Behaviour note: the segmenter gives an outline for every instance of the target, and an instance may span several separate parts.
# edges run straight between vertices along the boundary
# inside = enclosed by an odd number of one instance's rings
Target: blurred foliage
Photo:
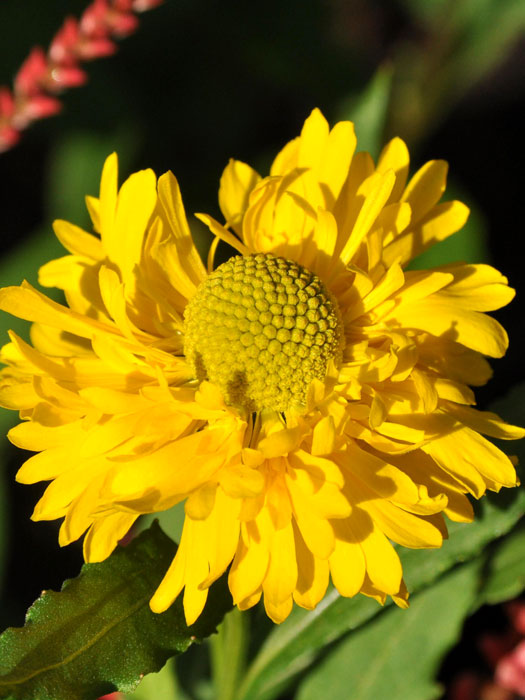
[[[349,119],[354,122],[359,151],[368,151],[374,159],[378,157],[383,144],[383,139],[391,93],[393,73],[391,65],[387,65],[379,68],[367,87],[356,96],[343,100],[337,119]]]
[[[404,134],[412,143],[425,137],[429,130],[435,128],[457,102],[476,89],[476,85],[489,75],[494,75],[502,62],[516,49],[525,31],[525,6],[520,0],[433,0],[426,2],[416,0],[402,0],[409,13],[415,30],[412,39],[399,45],[396,57],[398,70],[391,116],[391,128]],[[521,80],[511,66],[507,81]]]

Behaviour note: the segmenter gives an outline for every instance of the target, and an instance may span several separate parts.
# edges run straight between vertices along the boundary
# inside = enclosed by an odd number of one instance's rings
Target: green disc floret
[[[185,355],[198,381],[209,380],[220,388],[228,405],[243,407],[251,412],[266,409],[283,411],[304,405],[309,384],[314,379],[324,379],[329,361],[340,362],[344,343],[341,318],[335,301],[317,276],[296,262],[268,254],[258,254],[249,256],[236,256],[219,266],[200,286],[185,310]]]

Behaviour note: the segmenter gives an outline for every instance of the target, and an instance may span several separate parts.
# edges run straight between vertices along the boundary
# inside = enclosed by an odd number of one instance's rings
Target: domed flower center
[[[250,256],[236,256],[220,266],[203,282],[186,308],[185,317],[185,354],[198,380],[209,380],[220,388],[228,405],[241,406],[250,411],[269,409],[283,411],[304,404],[309,383],[315,378],[324,379],[330,358],[340,363],[343,346],[342,322],[337,306],[318,276],[293,261],[267,254],[257,254]]]

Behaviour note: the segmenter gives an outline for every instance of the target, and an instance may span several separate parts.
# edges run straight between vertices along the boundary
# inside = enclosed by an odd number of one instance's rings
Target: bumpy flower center
[[[186,308],[185,317],[185,354],[198,380],[208,379],[220,388],[227,404],[243,407],[250,411],[269,409],[284,411],[304,404],[308,387],[313,378],[324,379],[330,358],[339,364],[343,347],[342,323],[337,305],[317,276],[295,262],[268,254],[258,254],[250,256],[236,256],[220,266],[203,282]]]

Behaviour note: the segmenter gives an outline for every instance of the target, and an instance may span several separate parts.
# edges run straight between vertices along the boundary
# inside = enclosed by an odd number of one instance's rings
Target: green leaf
[[[455,3],[457,47],[449,62],[448,72],[455,87],[456,94],[460,96],[464,94],[464,89],[485,76],[504,59],[521,36],[525,28],[525,6],[522,0],[481,0],[468,0],[461,3]]]
[[[239,694],[239,700],[269,700],[276,697],[299,673],[312,664],[325,647],[350,631],[358,628],[383,610],[376,602],[363,596],[347,599],[340,597],[333,588],[313,612],[295,608],[289,618],[270,634],[248,670]],[[514,489],[486,497],[477,508],[477,518],[473,524],[451,524],[450,529],[450,539],[445,542],[442,548],[435,550],[400,550],[407,585],[412,595],[422,590],[459,562],[470,560],[480,553],[488,543],[508,532],[525,513],[525,489]]]
[[[484,78],[502,62],[519,40],[525,28],[525,5],[522,0],[464,0],[452,3],[447,0],[403,0],[415,20],[425,24],[424,32],[429,50],[421,52],[421,45],[416,46],[413,56],[418,58],[423,69],[420,73],[427,81],[419,87],[422,95],[426,94],[432,105],[436,98],[444,103],[463,98],[466,90],[471,90],[474,84]]]
[[[248,647],[249,619],[247,614],[235,608],[227,614],[218,629],[218,635],[210,640],[211,648],[211,657],[215,692],[214,696],[215,700],[236,700],[239,682],[243,675]]]
[[[89,700],[116,690],[132,692],[144,674],[158,671],[169,657],[185,651],[192,643],[210,635],[233,604],[224,579],[212,587],[207,607],[192,627],[186,627],[180,597],[166,613],[154,614],[149,608],[149,600],[170,564],[176,549],[174,544],[155,524],[124,548],[120,547],[104,563],[84,565],[78,578],[65,582],[61,593],[46,591],[30,609],[25,627],[8,629],[0,638],[0,697],[18,700]]]
[[[484,587],[479,596],[478,605],[486,604],[497,604],[511,599],[522,593],[525,588],[525,525],[522,521],[514,530],[501,541],[488,561],[486,566]]]
[[[478,581],[483,562],[480,557],[467,564],[457,567],[428,589],[414,596],[409,610],[401,610],[393,606],[341,642],[306,678],[300,687],[296,700],[316,700],[322,696],[332,700],[375,700],[385,698],[392,700],[430,700],[441,697],[441,689],[434,679],[443,656],[456,642],[463,622],[470,611],[477,593]]]
[[[359,151],[368,151],[375,159],[379,154],[383,139],[383,133],[385,128],[391,92],[393,71],[390,65],[380,67],[362,93],[346,100],[339,111],[339,118],[352,120],[355,126]]]

